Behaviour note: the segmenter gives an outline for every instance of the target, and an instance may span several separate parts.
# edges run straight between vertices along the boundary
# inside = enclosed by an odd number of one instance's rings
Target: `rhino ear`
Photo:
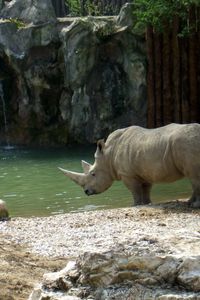
[[[83,160],[81,161],[83,170],[85,174],[88,174],[91,167],[91,164],[87,163],[87,162]]]
[[[97,144],[97,149],[95,155],[95,157],[98,157],[103,154],[103,151],[105,147],[105,144],[104,139],[102,139],[98,141]]]

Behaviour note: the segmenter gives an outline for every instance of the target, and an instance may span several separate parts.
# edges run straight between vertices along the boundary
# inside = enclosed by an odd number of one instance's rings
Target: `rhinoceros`
[[[97,143],[97,148],[95,154],[95,163],[92,165],[82,160],[82,165],[84,173],[77,173],[60,168],[63,173],[82,187],[87,195],[97,194],[103,192],[109,188],[115,180],[121,180],[132,193],[135,205],[150,204],[150,192],[153,184],[158,183],[166,183],[173,182],[186,176],[190,181],[192,186],[193,192],[189,202],[192,207],[200,207],[200,124],[174,124],[174,123],[155,129],[148,129],[137,126],[132,126],[114,131],[108,137],[106,141],[100,139]]]

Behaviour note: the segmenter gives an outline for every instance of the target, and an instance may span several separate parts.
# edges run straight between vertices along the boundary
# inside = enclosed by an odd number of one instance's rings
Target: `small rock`
[[[179,270],[178,281],[184,286],[188,289],[196,292],[200,292],[200,256],[195,256],[197,257],[190,257],[186,258],[180,266]]]
[[[0,199],[0,221],[7,220],[9,216],[8,210],[6,204],[3,200]]]

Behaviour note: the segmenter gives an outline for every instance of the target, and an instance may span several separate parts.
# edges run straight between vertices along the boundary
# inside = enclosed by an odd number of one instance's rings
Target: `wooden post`
[[[180,48],[178,35],[179,29],[179,23],[180,21],[178,17],[174,17],[173,23],[172,36],[172,61],[173,59],[172,66],[173,67],[172,74],[172,100],[174,103],[174,121],[178,123],[182,123],[181,108],[181,97],[180,92],[181,94],[180,87],[180,81],[181,83],[180,76],[181,78],[180,69]]]
[[[198,90],[197,91],[198,107],[198,111],[200,112],[200,4],[197,8],[197,86]],[[200,114],[199,112],[197,121],[200,122]]]
[[[188,68],[189,70],[188,57],[188,38],[182,38],[181,41],[181,100],[182,118],[182,122],[185,123],[191,122],[190,121],[190,110],[189,91],[189,79],[188,74],[189,76]]]
[[[168,124],[172,122],[173,120],[173,111],[172,92],[172,88],[171,90],[172,85],[171,83],[172,75],[171,77],[172,72],[171,71],[172,63],[171,56],[172,58],[171,47],[170,32],[169,28],[169,24],[165,24],[165,31],[163,34],[163,49],[162,53],[163,65],[162,75],[163,79],[163,110],[164,124]]]
[[[195,6],[191,6],[189,13],[189,25],[190,23],[191,32],[189,38],[189,96],[191,105],[190,106],[190,121],[192,122],[196,122],[198,118],[199,111],[198,110],[198,101],[197,96],[198,92],[197,83],[197,66],[198,62],[197,57],[197,42],[196,25],[196,21]]]
[[[147,127],[150,128],[154,128],[156,124],[155,123],[156,118],[155,107],[156,107],[155,98],[154,71],[154,54],[153,35],[153,30],[152,26],[148,26],[147,29],[146,33],[147,53],[148,64],[147,81],[147,97],[148,101],[147,118]]]
[[[156,103],[156,121],[155,119],[156,125],[157,127],[163,125],[163,101],[162,84],[163,86],[162,73],[162,35],[157,33],[155,33],[154,36],[154,46],[155,52],[154,50],[155,69],[155,100],[154,100]]]

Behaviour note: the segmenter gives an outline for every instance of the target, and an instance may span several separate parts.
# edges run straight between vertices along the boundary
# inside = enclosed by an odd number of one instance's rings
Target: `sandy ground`
[[[9,221],[0,223],[0,300],[18,300],[27,299],[35,283],[40,281],[44,273],[48,271],[57,271],[64,267],[69,259],[76,257],[82,254],[86,251],[101,252],[112,250],[121,251],[128,254],[143,255],[153,254],[158,255],[172,254],[173,255],[200,255],[200,210],[195,210],[189,209],[184,201],[174,202],[163,205],[97,211],[73,214],[67,214],[49,217],[39,218],[14,218]]]
[[[28,251],[26,247],[18,245],[10,241],[6,235],[0,235],[0,300],[27,300],[32,290],[34,285],[41,280],[44,273],[50,271],[57,271],[66,265],[66,259],[52,259],[34,254]]]

